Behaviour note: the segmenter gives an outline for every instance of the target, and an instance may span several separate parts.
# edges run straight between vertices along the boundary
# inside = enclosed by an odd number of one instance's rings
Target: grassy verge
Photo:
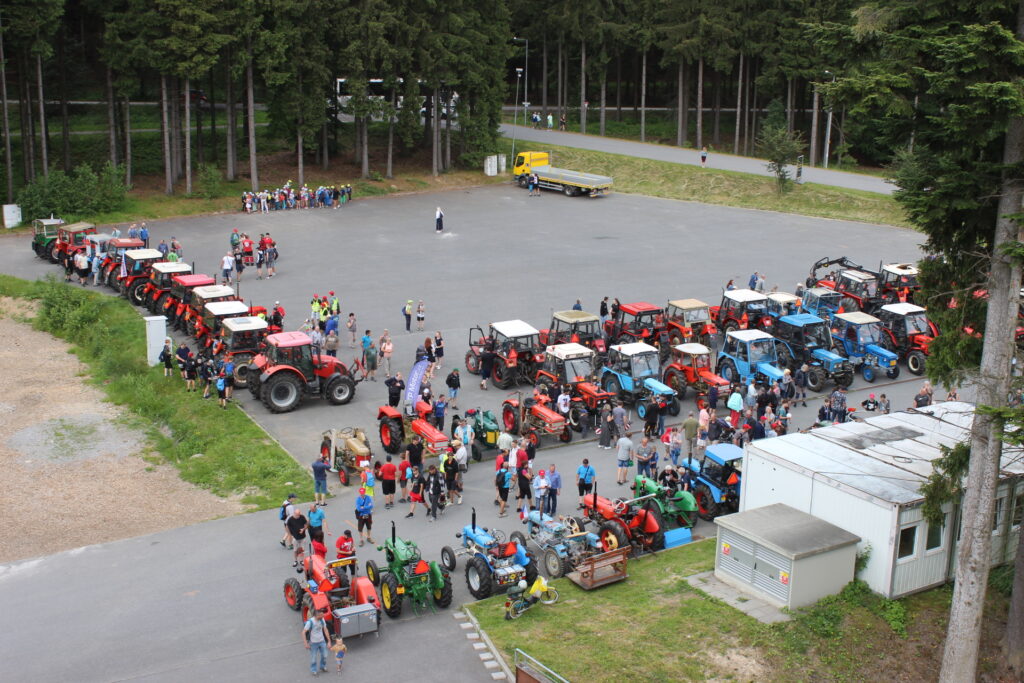
[[[566,579],[554,581],[561,597],[557,606],[538,606],[516,621],[504,621],[504,596],[467,605],[509,663],[518,647],[571,681],[659,680],[860,681],[874,678],[890,680],[937,680],[951,591],[943,587],[894,602],[873,594],[860,582],[852,582],[840,593],[795,614],[791,622],[767,626],[689,586],[684,577],[714,568],[715,540],[710,539],[652,556],[629,560],[629,579],[596,591],[584,592]],[[999,662],[998,637],[1005,625],[1007,597],[990,590],[980,667],[998,680],[1006,671]]]
[[[875,193],[808,183],[793,186],[789,192],[779,195],[773,179],[757,175],[692,166],[531,142],[520,141],[516,146],[521,151],[532,147],[553,152],[553,163],[560,167],[614,177],[614,191],[754,209],[777,211],[811,216],[909,227],[909,223],[901,206],[892,197]],[[503,141],[506,153],[510,153],[511,143],[506,137]]]
[[[126,407],[139,417],[162,456],[178,468],[183,479],[221,496],[236,496],[245,504],[261,508],[275,507],[290,491],[296,490],[303,498],[311,497],[311,482],[307,473],[239,409],[220,410],[215,401],[203,401],[195,394],[185,394],[181,379],[164,379],[161,368],[150,368],[145,361],[145,326],[137,311],[124,301],[50,281],[29,282],[0,274],[0,295],[39,300],[41,307],[35,326],[74,345],[72,351],[89,366],[91,379],[105,391],[110,401]]]

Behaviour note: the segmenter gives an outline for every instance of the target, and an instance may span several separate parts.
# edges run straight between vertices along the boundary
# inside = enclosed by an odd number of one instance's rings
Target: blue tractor
[[[767,295],[767,309],[769,316],[776,320],[784,316],[796,314],[800,312],[801,301],[800,297],[790,293],[784,292],[772,292]]]
[[[854,375],[853,367],[848,359],[834,352],[836,345],[827,323],[819,317],[810,314],[802,313],[794,315],[787,315],[778,319],[774,331],[777,342],[777,352],[779,365],[794,372],[805,363],[809,367],[806,376],[806,388],[815,393],[822,392],[826,379],[830,379],[838,386],[847,387],[852,383]]]
[[[739,511],[743,450],[732,443],[717,443],[707,446],[701,459],[687,458],[685,466],[691,473],[698,514],[703,520],[712,521],[716,516]]]
[[[736,383],[748,384],[752,382],[767,385],[782,378],[783,372],[779,369],[775,337],[760,330],[732,330],[727,333],[723,346],[718,355],[717,374],[731,384]]]
[[[800,310],[828,321],[832,319],[834,315],[840,312],[842,307],[842,294],[833,289],[822,287],[815,287],[804,290],[801,300]]]
[[[469,591],[477,599],[488,598],[493,592],[495,587],[505,588],[516,585],[521,579],[531,586],[539,574],[537,564],[529,553],[525,543],[509,542],[500,530],[491,530],[476,525],[476,511],[473,507],[470,525],[465,526],[456,536],[462,540],[462,547],[457,550],[445,545],[441,551],[441,565],[450,572],[455,569],[457,555],[469,555],[465,571],[466,580]]]
[[[549,578],[558,578],[570,572],[583,560],[603,551],[597,534],[585,530],[585,520],[580,517],[571,517],[556,519],[532,508],[524,521],[527,529],[527,537],[517,531],[509,537],[523,548],[527,548],[527,538],[534,543],[542,553],[542,562]]]
[[[896,379],[900,373],[897,354],[885,348],[882,343],[883,333],[881,320],[872,315],[857,311],[836,314],[833,320],[834,332],[836,338],[842,346],[845,354],[853,366],[857,367],[864,381],[872,384],[880,372],[884,372],[889,379]]]
[[[638,415],[642,420],[645,416],[647,404],[655,398],[665,405],[669,414],[675,416],[679,414],[681,407],[675,391],[667,385],[660,381],[661,371],[659,352],[657,348],[641,342],[634,342],[611,346],[608,352],[607,363],[601,370],[601,385],[604,390],[616,397],[636,406]]]

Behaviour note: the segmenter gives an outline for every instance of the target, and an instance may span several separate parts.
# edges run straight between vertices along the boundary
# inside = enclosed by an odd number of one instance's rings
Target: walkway
[[[510,124],[501,124],[500,129],[505,136],[511,138],[514,129],[517,139],[655,160],[696,166],[700,164],[700,155],[698,150],[567,132],[536,130],[526,126],[514,126]],[[891,195],[896,187],[879,177],[841,171],[803,167],[803,177],[806,182]],[[765,160],[713,152],[709,155],[708,164],[711,168],[769,176]],[[791,168],[791,175],[796,170]]]

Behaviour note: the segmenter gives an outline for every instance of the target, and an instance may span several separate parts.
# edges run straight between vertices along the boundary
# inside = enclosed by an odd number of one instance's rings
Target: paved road
[[[913,260],[919,253],[920,235],[903,229],[623,195],[590,200],[547,193],[539,201],[511,185],[359,201],[339,211],[312,210],[253,215],[225,215],[149,223],[155,239],[178,237],[199,271],[214,272],[233,226],[255,235],[269,230],[282,246],[280,276],[259,282],[246,273],[241,293],[268,306],[278,299],[288,308],[287,326],[297,328],[311,294],[337,290],[345,312],[356,311],[360,328],[396,332],[396,368],[407,372],[422,334],[402,331],[400,308],[407,298],[426,300],[428,330],[441,329],[448,343],[447,362],[461,364],[469,326],[518,317],[542,328],[553,310],[568,309],[577,297],[591,310],[605,294],[626,301],[697,297],[716,302],[727,278],[744,282],[754,268],[767,272],[769,282],[790,290],[820,256],[844,254],[871,265],[875,259]],[[303,677],[305,654],[297,635],[298,620],[284,605],[279,589],[290,572],[288,555],[277,546],[276,510],[212,522],[0,568],[0,655],[7,677],[33,680],[210,679],[288,680]],[[352,644],[348,676],[389,680],[417,669],[422,680],[488,680],[488,676],[450,615],[439,614],[386,625],[382,639]],[[381,383],[360,383],[354,403],[335,408],[315,399],[289,415],[273,416],[240,392],[242,405],[305,465],[314,457],[322,429],[360,424],[372,431],[385,391]],[[426,555],[433,558],[469,518],[469,505],[477,505],[482,524],[496,525],[489,460],[470,469],[464,506],[454,508],[436,525],[419,516],[406,522],[403,509],[377,513],[378,540],[392,518],[399,521],[399,533],[420,542]],[[574,443],[566,447],[540,449],[541,465],[556,464],[568,480],[583,456],[593,458],[602,492],[614,495],[612,456],[591,443]],[[56,273],[56,267],[31,256],[26,235],[0,237],[0,271],[30,278]],[[858,404],[869,390],[889,392],[895,407],[907,406],[918,382],[866,386],[858,379],[850,401]],[[338,533],[351,518],[352,491],[341,491],[327,510],[332,533]],[[479,390],[469,380],[459,405],[496,409],[505,393]],[[446,211],[446,236],[434,235],[433,214],[439,203]],[[461,563],[455,574],[456,603],[468,600]],[[795,412],[798,427],[811,423],[815,406]],[[508,533],[520,527],[511,516],[496,526]],[[443,643],[447,664],[436,667],[436,643]],[[569,489],[561,509],[572,504]]]
[[[700,150],[683,148],[568,132],[537,130],[527,126],[515,126],[503,123],[500,130],[505,136],[511,138],[514,130],[516,139],[591,150],[688,165],[700,166]],[[804,167],[803,174],[806,182],[891,195],[895,187],[878,177],[828,169]],[[708,163],[709,168],[728,170],[770,176],[764,159],[737,156],[713,151],[709,156]],[[791,175],[795,175],[795,169],[790,168]]]

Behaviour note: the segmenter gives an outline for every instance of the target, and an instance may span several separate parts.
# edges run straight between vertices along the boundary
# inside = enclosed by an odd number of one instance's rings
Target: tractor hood
[[[881,365],[888,365],[895,366],[898,358],[896,354],[876,344],[868,344],[865,348],[868,353],[876,357]]]
[[[710,386],[724,386],[728,385],[728,381],[713,372],[707,368],[701,368],[698,373],[698,377],[703,381]]]
[[[812,351],[811,356],[815,359],[821,361],[825,364],[832,364],[841,362],[845,359],[841,356],[833,352],[821,348],[817,348]]]
[[[643,383],[645,388],[646,388],[654,394],[675,396],[675,391],[657,379],[651,378],[646,378]]]
[[[783,375],[783,372],[772,364],[765,362],[759,362],[757,365],[757,371],[770,379],[776,381],[781,379]]]

